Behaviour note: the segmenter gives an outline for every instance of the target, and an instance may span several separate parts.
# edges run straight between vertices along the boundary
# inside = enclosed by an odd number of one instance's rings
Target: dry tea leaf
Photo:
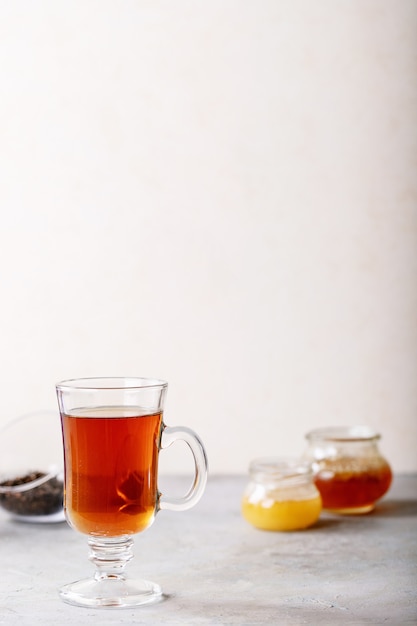
[[[54,477],[46,482],[31,489],[25,491],[4,493],[0,493],[0,505],[5,509],[13,514],[27,516],[35,516],[48,515],[56,512],[63,508],[63,483]],[[46,475],[41,472],[32,472],[22,477],[19,477],[1,482],[0,486],[5,487],[13,487],[31,482]]]

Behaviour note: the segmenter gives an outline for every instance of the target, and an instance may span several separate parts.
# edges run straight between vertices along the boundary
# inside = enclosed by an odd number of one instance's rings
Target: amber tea
[[[66,478],[65,495],[65,506],[67,518],[73,527],[81,532],[101,536],[114,536],[132,534],[145,530],[153,521],[156,507],[158,458],[159,444],[163,413],[143,414],[139,408],[121,407],[78,410],[73,414],[62,414],[62,422]]]

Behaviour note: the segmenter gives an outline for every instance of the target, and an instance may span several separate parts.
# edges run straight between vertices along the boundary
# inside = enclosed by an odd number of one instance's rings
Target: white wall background
[[[169,425],[185,424],[198,431],[206,444],[212,472],[244,472],[253,456],[302,453],[305,432],[316,426],[366,423],[383,433],[381,448],[396,471],[417,471],[417,310],[416,287],[417,251],[417,2],[413,0],[74,0],[68,3],[51,0],[0,1],[0,156],[1,260],[0,355],[2,397],[0,423],[29,410],[55,407],[54,383],[63,378],[94,375],[135,375],[164,377],[170,383],[165,420]],[[189,466],[181,446],[166,468],[182,472]]]

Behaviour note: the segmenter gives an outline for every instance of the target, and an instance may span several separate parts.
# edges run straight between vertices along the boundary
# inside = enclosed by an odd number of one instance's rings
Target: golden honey
[[[244,519],[256,528],[272,531],[290,531],[306,529],[314,524],[319,518],[322,508],[321,496],[313,482],[311,469],[308,464],[292,460],[272,459],[260,459],[252,462],[249,469],[250,475],[250,481],[245,490],[242,500],[241,509]]]
[[[251,503],[247,498],[243,498],[242,505],[242,513],[244,518],[255,527],[265,530],[280,531],[300,530],[312,526],[318,519],[320,515],[322,507],[320,495],[310,499],[294,500],[270,501],[255,503]]]

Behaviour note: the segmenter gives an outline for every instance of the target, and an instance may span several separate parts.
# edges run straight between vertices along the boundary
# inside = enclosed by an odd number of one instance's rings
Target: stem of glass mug
[[[164,426],[161,441],[161,449],[167,448],[173,443],[178,440],[184,441],[189,447],[192,453],[195,464],[195,473],[194,480],[187,494],[181,498],[171,498],[163,495],[159,496],[158,509],[178,511],[183,511],[192,508],[200,499],[204,492],[207,481],[208,463],[206,453],[203,445],[200,439],[196,433],[187,427],[170,427]]]
[[[108,578],[124,577],[124,571],[127,564],[133,557],[132,547],[133,545],[133,539],[129,536],[122,536],[118,537],[90,537],[88,543],[90,550],[90,554],[89,559],[96,567],[95,579],[100,580]]]

